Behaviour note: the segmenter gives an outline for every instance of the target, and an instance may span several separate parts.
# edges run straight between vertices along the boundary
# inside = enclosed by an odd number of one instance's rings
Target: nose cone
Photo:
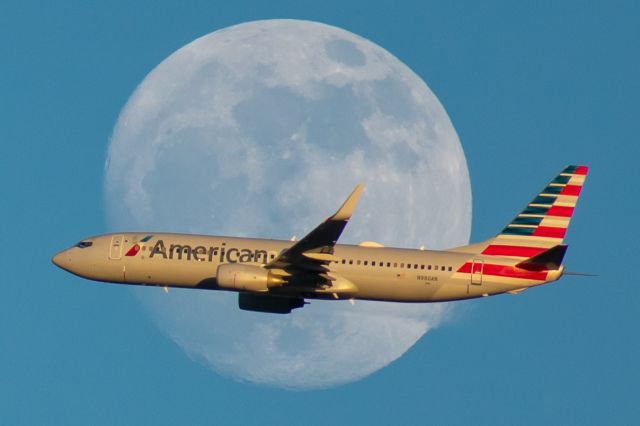
[[[71,265],[71,261],[68,250],[65,250],[58,253],[52,257],[52,263],[61,268],[68,271],[69,270]]]

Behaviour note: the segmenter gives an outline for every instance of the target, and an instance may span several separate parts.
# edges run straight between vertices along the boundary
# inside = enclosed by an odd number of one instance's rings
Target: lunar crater
[[[357,47],[355,43],[345,39],[335,39],[325,43],[325,47],[328,57],[337,62],[352,67],[361,67],[366,65],[366,55]]]

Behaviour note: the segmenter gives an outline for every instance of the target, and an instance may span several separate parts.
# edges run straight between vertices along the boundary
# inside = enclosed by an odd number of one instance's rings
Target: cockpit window
[[[77,244],[76,243],[76,247],[81,248],[86,248],[92,246],[93,242],[87,241],[82,241]]]

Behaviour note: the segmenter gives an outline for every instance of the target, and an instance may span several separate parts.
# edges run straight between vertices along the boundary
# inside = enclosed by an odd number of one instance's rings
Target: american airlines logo
[[[148,235],[141,239],[139,243],[137,243],[129,249],[125,255],[131,257],[137,255],[138,252],[145,246],[148,241],[152,239],[153,235]]]
[[[245,248],[227,247],[225,242],[222,242],[220,246],[193,246],[186,244],[171,244],[167,247],[163,240],[158,240],[150,250],[149,258],[153,258],[159,256],[165,259],[190,260],[214,262],[215,261],[232,263],[241,262],[250,262],[267,263],[268,259],[268,254],[266,250],[253,250]]]

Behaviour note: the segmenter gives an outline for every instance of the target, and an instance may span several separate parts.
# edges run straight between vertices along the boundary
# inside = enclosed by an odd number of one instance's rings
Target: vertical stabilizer
[[[588,171],[588,166],[571,165],[564,168],[496,237],[488,241],[488,245],[482,251],[483,255],[503,256],[518,258],[528,258],[536,256],[552,247],[562,244]]]

